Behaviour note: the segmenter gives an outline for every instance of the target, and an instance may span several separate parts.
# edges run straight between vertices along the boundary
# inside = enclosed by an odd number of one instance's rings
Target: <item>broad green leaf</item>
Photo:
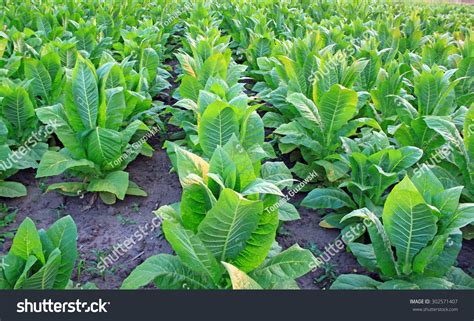
[[[294,93],[288,96],[287,101],[293,105],[297,110],[302,117],[316,124],[317,125],[322,124],[321,119],[320,113],[319,113],[318,109],[313,102],[300,93]]]
[[[122,87],[116,87],[104,90],[103,95],[105,99],[105,102],[101,102],[98,113],[99,122],[99,126],[115,130],[119,130],[122,124],[125,109],[128,107],[126,105],[124,91]]]
[[[77,232],[77,228],[71,216],[65,216],[57,221],[47,230],[47,234],[54,247],[59,249],[61,254],[60,263],[53,287],[56,289],[64,289],[68,283],[74,268],[77,255],[77,240],[78,236]],[[49,253],[47,254],[50,256],[53,254]]]
[[[198,100],[200,90],[204,89],[204,88],[197,79],[188,75],[186,75],[182,78],[181,83],[179,89],[181,97],[185,98],[190,99],[195,102],[199,101]]]
[[[212,193],[200,177],[194,174],[191,174],[182,181],[183,185],[183,189],[180,206],[181,212],[181,217],[185,228],[196,232],[199,225],[204,218],[207,212],[212,208],[216,201],[214,196]]]
[[[283,204],[278,207],[278,214],[279,220],[284,221],[291,221],[300,219],[300,216],[297,209],[296,210],[295,206],[290,203],[286,202],[283,203]]]
[[[263,194],[270,194],[274,195],[283,196],[283,194],[279,188],[275,185],[272,183],[261,178],[256,178],[254,181],[249,184],[243,189],[241,193],[242,195]]]
[[[283,162],[266,162],[262,165],[261,172],[261,177],[267,181],[271,182],[277,186],[281,189],[285,187],[291,187],[293,184],[293,178],[291,172]]]
[[[27,191],[26,187],[22,184],[17,182],[1,181],[0,182],[0,197],[5,197],[10,198],[26,196],[27,195]]]
[[[105,166],[111,163],[120,157],[122,150],[122,135],[118,132],[114,130],[109,129],[100,127],[95,127],[89,134],[86,139],[87,145],[86,144],[88,160],[89,159],[100,166]]]
[[[52,80],[50,75],[43,64],[39,61],[34,59],[25,59],[24,64],[24,68],[25,76],[33,82],[31,84],[34,97],[35,96],[40,96],[45,99],[51,95]]]
[[[403,181],[396,185],[387,198],[383,212],[383,218],[384,226],[393,245],[396,247],[398,260],[405,274],[410,274],[413,257],[432,240],[436,233],[437,229],[436,223],[437,219],[430,208],[426,205],[422,196],[408,177],[405,177]]]
[[[48,186],[47,191],[48,192],[49,191],[56,190],[65,195],[72,196],[79,196],[83,194],[87,189],[87,183],[77,182],[62,182],[58,183],[55,183]]]
[[[337,209],[345,207],[352,208],[357,207],[348,194],[341,189],[331,188],[316,188],[311,191],[302,201],[301,206],[314,209],[327,209],[325,208]]]
[[[97,78],[93,65],[79,54],[78,54],[76,63],[72,75],[72,95],[81,120],[85,128],[91,129],[96,127],[99,103],[99,96]]]
[[[373,290],[382,285],[382,283],[375,280],[369,277],[364,275],[354,274],[345,274],[339,276],[334,282],[329,289],[336,290]]]
[[[179,290],[190,289],[209,289],[213,287],[210,279],[206,280],[201,274],[194,272],[183,264],[178,257],[167,254],[160,254],[148,258],[143,263],[136,267],[128,277],[124,281],[120,289],[137,289],[146,285],[154,281],[154,282],[159,289],[175,289]]]
[[[94,192],[108,192],[114,194],[118,199],[123,200],[126,194],[128,188],[129,178],[129,173],[122,171],[115,171],[108,174],[103,178],[95,178],[91,180],[87,188],[87,191]]]
[[[23,289],[51,289],[54,287],[60,266],[61,266],[61,251],[57,248],[51,252],[46,263],[42,266],[40,270],[26,279],[22,286]]]
[[[205,160],[198,156],[174,144],[169,144],[170,148],[174,149],[176,156],[176,162],[177,172],[181,182],[190,174],[195,174],[199,176],[207,183],[207,174],[209,171],[209,164]]]
[[[209,172],[219,175],[222,179],[225,186],[232,189],[235,187],[236,179],[236,172],[237,170],[236,165],[230,157],[221,146],[218,146],[213,153],[209,163]],[[217,187],[214,182],[209,181],[209,188],[214,191],[216,191]]]
[[[421,276],[421,277],[414,279],[413,282],[414,283],[419,286],[420,290],[445,290],[452,289],[452,288],[454,284],[445,279],[441,278],[433,277],[425,277]]]
[[[377,288],[381,290],[417,290],[421,289],[417,285],[404,280],[399,280],[395,279],[395,280],[386,281],[379,286]]]
[[[192,231],[184,229],[179,223],[174,223],[169,220],[165,220],[162,225],[166,238],[173,248],[176,253],[184,264],[193,270],[200,273],[204,274],[216,284],[218,284],[223,272],[222,267],[201,241]]]
[[[375,253],[372,244],[365,244],[354,242],[348,244],[351,251],[357,259],[360,265],[361,265],[371,272],[375,272],[377,269],[377,262]]]
[[[265,288],[283,279],[295,279],[302,276],[312,270],[315,266],[315,260],[312,254],[309,250],[303,249],[296,244],[284,251],[269,259],[256,269],[249,275]]]
[[[198,131],[200,145],[206,156],[211,157],[217,146],[224,146],[233,135],[239,135],[239,126],[237,116],[233,108],[228,106],[225,102],[217,101],[208,106],[202,116]]]
[[[235,136],[233,136],[224,147],[224,151],[228,154],[236,166],[237,173],[236,178],[236,184],[234,190],[240,191],[246,186],[252,182],[256,179],[255,170],[249,155],[243,147]]]
[[[264,200],[264,210],[259,219],[257,227],[252,233],[246,242],[245,248],[241,251],[236,259],[232,261],[234,265],[244,272],[249,272],[253,270],[263,262],[267,256],[274,242],[279,221],[278,218],[278,210],[268,210],[268,207],[275,203],[275,200],[279,197],[272,195],[268,195]]]
[[[35,117],[35,113],[33,105],[26,90],[21,87],[16,87],[13,91],[5,96],[1,102],[2,112],[2,116],[12,124],[15,129],[19,131],[20,134],[28,128],[32,126],[31,120]]]
[[[86,166],[94,169],[94,163],[88,160],[84,159],[79,160],[75,160],[64,154],[57,152],[49,151],[44,154],[38,167],[36,178],[51,176],[55,176],[60,174],[69,169],[77,167]]]
[[[216,205],[211,209],[198,227],[198,236],[206,246],[219,260],[234,259],[244,247],[245,243],[252,233],[257,227],[260,216],[263,210],[263,205],[261,201],[251,201],[244,198],[232,190],[226,189],[222,191]]]
[[[65,112],[64,108],[61,104],[57,104],[52,106],[44,107],[36,109],[36,113],[39,120],[45,124],[47,129],[54,132],[58,137],[64,146],[64,147],[68,149],[72,155],[79,159],[86,158],[85,150],[81,142],[78,138],[76,133],[69,123],[68,117]]]
[[[228,64],[226,63],[224,55],[220,53],[216,53],[208,58],[204,63],[201,68],[198,78],[199,82],[204,86],[205,86],[209,78],[216,76],[224,80],[226,76],[227,66]]]
[[[319,107],[319,111],[321,116],[321,120],[327,140],[328,143],[334,132],[338,131],[344,125],[355,115],[358,98],[356,92],[350,89],[348,89],[336,84],[331,87],[321,98]]]
[[[23,259],[26,261],[31,255],[36,257],[45,265],[45,259],[41,242],[38,232],[34,223],[28,216],[20,225],[16,233],[9,253],[10,253]]]

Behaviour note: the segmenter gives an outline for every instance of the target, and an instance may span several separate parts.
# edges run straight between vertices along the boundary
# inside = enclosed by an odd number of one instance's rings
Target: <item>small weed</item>
[[[119,214],[118,216],[117,214],[117,218],[120,224],[125,226],[126,225],[133,225],[138,223],[134,220],[128,217],[122,216],[124,215]]]
[[[318,277],[313,279],[313,283],[320,285],[322,289],[324,289],[334,282],[337,277],[337,273],[336,273],[334,265],[332,263],[323,261],[323,264],[319,267],[321,268],[323,273]],[[323,253],[318,247],[315,243],[311,243],[309,248],[312,253],[317,256],[319,256]]]

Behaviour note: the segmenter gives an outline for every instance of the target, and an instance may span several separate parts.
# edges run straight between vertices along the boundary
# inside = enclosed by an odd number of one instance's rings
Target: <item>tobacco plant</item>
[[[357,210],[345,216],[342,221],[361,217],[370,235],[371,244],[350,243],[349,247],[360,263],[369,270],[379,274],[380,280],[375,280],[367,276],[351,274],[338,276],[331,289],[434,289],[467,288],[474,287],[474,280],[461,270],[454,267],[456,258],[461,248],[462,236],[460,229],[474,221],[474,203],[459,203],[463,186],[446,188],[429,169],[419,175],[405,178],[392,189],[384,205],[381,220],[367,208]]]
[[[152,282],[160,289],[247,289],[298,288],[295,279],[310,271],[314,264],[314,259],[310,251],[301,249],[298,244],[278,254],[268,255],[274,244],[279,218],[283,211],[296,211],[291,205],[275,206],[282,193],[280,189],[292,183],[291,174],[282,163],[266,163],[261,177],[252,163],[250,157],[234,136],[225,146],[216,148],[209,162],[175,145],[177,171],[183,188],[181,202],[170,206],[164,206],[155,212],[163,221],[162,225],[165,236],[172,246],[178,256],[160,254],[149,258],[134,270],[124,282],[122,288],[138,288]],[[144,278],[144,270],[149,271]]]
[[[125,126],[124,121],[133,111],[136,106],[127,103],[125,93],[126,85],[120,68],[116,65],[110,64],[97,71],[88,60],[78,55],[71,79],[66,85],[64,103],[36,109],[37,116],[44,124],[54,119],[57,125],[55,132],[64,147],[58,151],[49,151],[45,153],[38,167],[37,177],[45,177],[58,175],[67,171],[83,180],[49,185],[48,190],[58,190],[68,195],[79,196],[87,192],[98,192],[102,200],[109,204],[114,203],[117,198],[123,200],[126,194],[142,196],[147,196],[137,185],[129,180],[129,174],[123,170],[138,154],[146,151],[147,145],[138,143],[133,145],[135,134],[140,131],[145,132],[151,130],[138,119]]]
[[[0,289],[4,290],[21,289],[65,289],[68,285],[74,268],[77,255],[77,229],[73,220],[69,215],[58,220],[46,230],[42,229],[38,231],[33,221],[27,217],[19,226],[8,254],[1,258],[0,275]]]

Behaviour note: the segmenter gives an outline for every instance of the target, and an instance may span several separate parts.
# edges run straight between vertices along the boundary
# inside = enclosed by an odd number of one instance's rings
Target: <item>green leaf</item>
[[[377,262],[375,253],[372,244],[365,244],[353,242],[348,244],[351,251],[357,259],[360,265],[361,265],[371,272],[375,272],[377,269]]]
[[[30,256],[34,256],[40,260],[44,265],[45,259],[41,242],[38,232],[34,223],[28,216],[20,225],[16,233],[9,253],[10,253],[23,259],[26,261]]]
[[[222,179],[225,186],[232,189],[235,187],[236,179],[236,173],[237,169],[235,164],[228,154],[225,151],[222,147],[218,146],[212,155],[209,164],[209,172],[219,175]],[[214,191],[217,191],[217,186],[210,181],[209,184],[209,188]]]
[[[232,263],[244,272],[249,272],[253,270],[263,262],[269,253],[274,242],[276,235],[277,228],[279,223],[278,218],[278,212],[275,210],[268,210],[269,204],[274,204],[277,196],[270,195],[264,199],[264,207],[265,209],[261,215],[256,229],[252,233],[246,242],[244,249],[240,252],[238,256]]]
[[[147,78],[149,82],[152,82],[155,78],[157,74],[157,70],[159,66],[159,56],[156,51],[152,48],[145,48],[142,53],[140,61],[140,69],[144,68],[147,70],[148,76]]]
[[[163,231],[167,239],[183,263],[194,271],[204,274],[216,284],[218,284],[223,272],[222,267],[201,241],[192,231],[186,230],[178,223],[171,222],[170,220],[165,220],[163,223]]]
[[[145,197],[149,195],[135,183],[131,181],[129,181],[129,184],[126,193],[126,195],[140,196],[144,196]]]
[[[239,135],[239,125],[236,113],[233,108],[227,105],[227,103],[220,101],[216,101],[208,106],[202,116],[198,131],[200,145],[203,150],[205,155],[209,157],[212,155],[217,146],[224,146],[233,135]]]
[[[422,196],[407,176],[403,181],[396,185],[387,198],[383,212],[383,218],[384,226],[391,241],[397,250],[397,256],[400,263],[405,274],[410,273],[412,261],[413,257],[432,240],[436,233],[437,229],[436,223],[437,219],[430,208],[425,204]]]
[[[34,59],[28,59],[28,58],[24,60],[24,68],[25,76],[32,81],[31,83],[33,95],[36,96],[40,96],[47,99],[51,93],[52,81],[50,75],[43,64],[39,61]]]
[[[198,227],[198,236],[206,246],[218,259],[223,260],[236,258],[239,253],[245,246],[245,242],[256,228],[259,220],[259,216],[263,210],[263,205],[261,201],[251,201],[244,198],[229,188],[222,191],[216,205],[211,209]]]
[[[28,128],[32,126],[31,121],[35,116],[35,113],[33,105],[26,90],[21,87],[16,87],[13,91],[5,96],[1,102],[2,112],[2,116],[12,124],[14,128],[20,132],[20,134]]]
[[[446,279],[451,282],[458,286],[461,286],[473,289],[474,287],[474,278],[473,278],[466,273],[461,269],[456,267],[451,267],[447,274],[446,275]]]
[[[99,109],[98,114],[99,122],[99,126],[115,130],[119,130],[122,125],[125,109],[127,108],[125,99],[124,90],[122,87],[114,87],[116,88],[104,89],[103,95],[106,101],[101,103]]]
[[[0,182],[0,197],[5,197],[10,198],[26,196],[27,195],[27,191],[26,187],[22,184],[17,182],[1,181]]]
[[[100,127],[95,127],[89,134],[86,139],[87,145],[87,151],[88,159],[101,166],[105,166],[112,162],[120,157],[122,150],[122,137],[120,133],[114,130],[109,129]]]
[[[47,234],[54,247],[59,249],[61,254],[60,260],[60,264],[58,268],[58,272],[54,282],[53,288],[58,289],[64,289],[68,283],[74,268],[77,255],[77,239],[78,237],[76,224],[72,218],[68,215],[58,220],[47,230]],[[47,254],[50,256],[53,254],[49,253]]]
[[[75,66],[72,75],[72,95],[81,120],[85,128],[91,129],[95,127],[97,119],[99,103],[99,96],[97,78],[93,65],[79,54],[78,54]]]
[[[154,281],[159,289],[208,289],[213,287],[209,280],[205,280],[202,275],[194,272],[183,264],[178,257],[167,254],[160,254],[148,258],[143,263],[136,267],[128,277],[124,281],[120,289],[137,289],[146,285],[153,281]]]
[[[322,124],[324,127],[324,131],[327,138],[327,143],[332,137],[333,133],[337,131],[345,125],[355,115],[357,102],[358,100],[357,93],[353,90],[345,88],[335,83],[321,98],[319,109]]]
[[[20,269],[20,274],[19,274],[17,279],[16,280],[12,280],[14,285],[13,289],[21,289],[27,278],[30,273],[31,275],[33,267],[38,261],[37,257],[31,255],[22,267],[22,272]]]
[[[415,284],[402,280],[391,280],[383,283],[379,286],[377,288],[381,290],[419,290],[420,288]]]
[[[237,172],[235,190],[240,191],[246,186],[252,182],[256,179],[255,171],[251,160],[249,155],[243,147],[234,135],[224,147],[224,149],[229,156],[235,164]]]
[[[352,274],[346,274],[344,275],[340,275],[334,282],[329,289],[334,290],[369,290],[376,289],[377,287],[382,285],[382,283],[375,280],[369,277],[364,275]]]
[[[446,223],[447,226],[446,229],[449,232],[459,229],[473,223],[474,221],[474,203],[462,203],[464,204],[459,204],[459,206],[454,214],[450,217],[448,219]]]
[[[185,98],[190,99],[195,102],[199,101],[198,100],[200,90],[204,89],[204,88],[197,79],[191,76],[187,75],[183,76],[179,90],[181,97]]]
[[[315,266],[315,260],[312,254],[309,250],[303,249],[296,244],[286,250],[270,258],[249,275],[254,279],[265,288],[266,288],[282,279],[295,279],[302,276],[312,270]]]
[[[128,188],[129,180],[129,173],[122,171],[115,171],[108,174],[103,178],[96,178],[91,180],[87,188],[87,191],[92,192],[108,192],[114,194],[118,199],[123,200],[126,194]]]
[[[84,159],[79,160],[75,160],[64,154],[58,152],[48,151],[43,156],[37,170],[36,178],[58,175],[69,169],[82,166],[86,166],[94,169],[94,163],[88,160]]]
[[[271,182],[277,186],[281,189],[285,187],[292,187],[294,179],[293,178],[291,172],[283,162],[265,162],[262,166],[261,171],[261,177],[267,181]]]
[[[198,78],[201,84],[205,86],[209,78],[216,76],[222,79],[226,79],[226,73],[228,64],[226,62],[223,54],[219,53],[215,53],[215,54],[209,57],[204,63],[201,68]]]
[[[274,195],[283,196],[283,194],[279,188],[276,185],[261,178],[256,178],[254,181],[249,184],[243,189],[241,193],[242,195],[263,194],[270,194]]]
[[[183,180],[183,189],[180,208],[181,208],[181,216],[184,227],[193,231],[196,232],[199,225],[204,218],[206,214],[212,207],[216,201],[212,193],[199,176],[191,174]]]
[[[51,126],[47,129],[53,130],[59,139],[62,143],[71,153],[76,159],[86,158],[85,150],[81,142],[78,138],[76,133],[69,123],[68,118],[64,109],[63,105],[57,104],[52,106],[44,107],[36,109],[36,113],[41,122],[45,124]]]
[[[443,290],[452,289],[452,288],[454,284],[442,278],[432,277],[423,277],[423,276],[413,280],[413,284],[414,283],[419,286],[420,290]]]
[[[58,190],[61,193],[65,195],[72,196],[81,196],[87,189],[87,183],[77,182],[59,182],[61,183],[57,183],[49,185],[47,189],[47,192],[54,190]]]
[[[175,144],[171,143],[170,142],[169,147],[173,149],[176,155],[177,174],[182,182],[189,174],[195,174],[199,176],[207,183],[207,174],[209,170],[209,164],[204,160],[200,157],[182,148]]]
[[[287,97],[287,101],[292,104],[303,118],[309,120],[317,125],[321,125],[321,118],[317,108],[313,102],[300,93],[293,93]]]
[[[26,279],[22,286],[23,289],[52,289],[55,283],[61,263],[61,252],[57,247],[49,256],[47,261],[45,265],[41,267],[39,271],[34,274]]]
[[[346,207],[351,208],[357,207],[348,194],[341,189],[331,188],[316,188],[311,191],[302,201],[301,206],[314,209],[337,209]]]
[[[284,221],[291,221],[300,219],[300,216],[297,209],[296,210],[295,206],[290,203],[286,202],[283,203],[283,204],[279,206],[278,211],[279,220]]]

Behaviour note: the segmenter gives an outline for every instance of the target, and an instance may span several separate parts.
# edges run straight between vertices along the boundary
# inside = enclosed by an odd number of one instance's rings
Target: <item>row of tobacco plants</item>
[[[130,180],[126,169],[140,155],[152,158],[154,150],[145,140],[151,133],[165,136],[169,124],[182,129],[181,138],[164,144],[182,188],[181,202],[160,207],[154,213],[161,218],[163,233],[177,255],[159,254],[149,257],[125,279],[121,288],[132,289],[153,284],[160,289],[298,289],[296,279],[317,268],[320,262],[307,250],[295,245],[283,250],[275,240],[279,225],[300,218],[296,205],[286,201],[285,192],[303,180],[305,196],[300,205],[321,215],[320,227],[339,229],[348,250],[371,275],[340,275],[332,285],[332,289],[449,289],[474,287],[474,279],[455,265],[464,240],[474,237],[474,57],[473,6],[430,5],[373,1],[191,1],[126,1],[114,4],[94,0],[25,2],[7,0],[0,20],[0,128],[0,197],[22,197],[27,193],[24,185],[8,179],[22,169],[35,168],[37,178],[60,176],[60,182],[49,185],[46,190],[74,197],[91,193],[109,206],[129,195],[147,197],[147,192]],[[30,217],[21,224],[0,269],[0,288],[68,288],[77,256],[77,227],[71,217],[64,217],[46,230],[38,230]],[[164,62],[178,60],[175,70]]]

